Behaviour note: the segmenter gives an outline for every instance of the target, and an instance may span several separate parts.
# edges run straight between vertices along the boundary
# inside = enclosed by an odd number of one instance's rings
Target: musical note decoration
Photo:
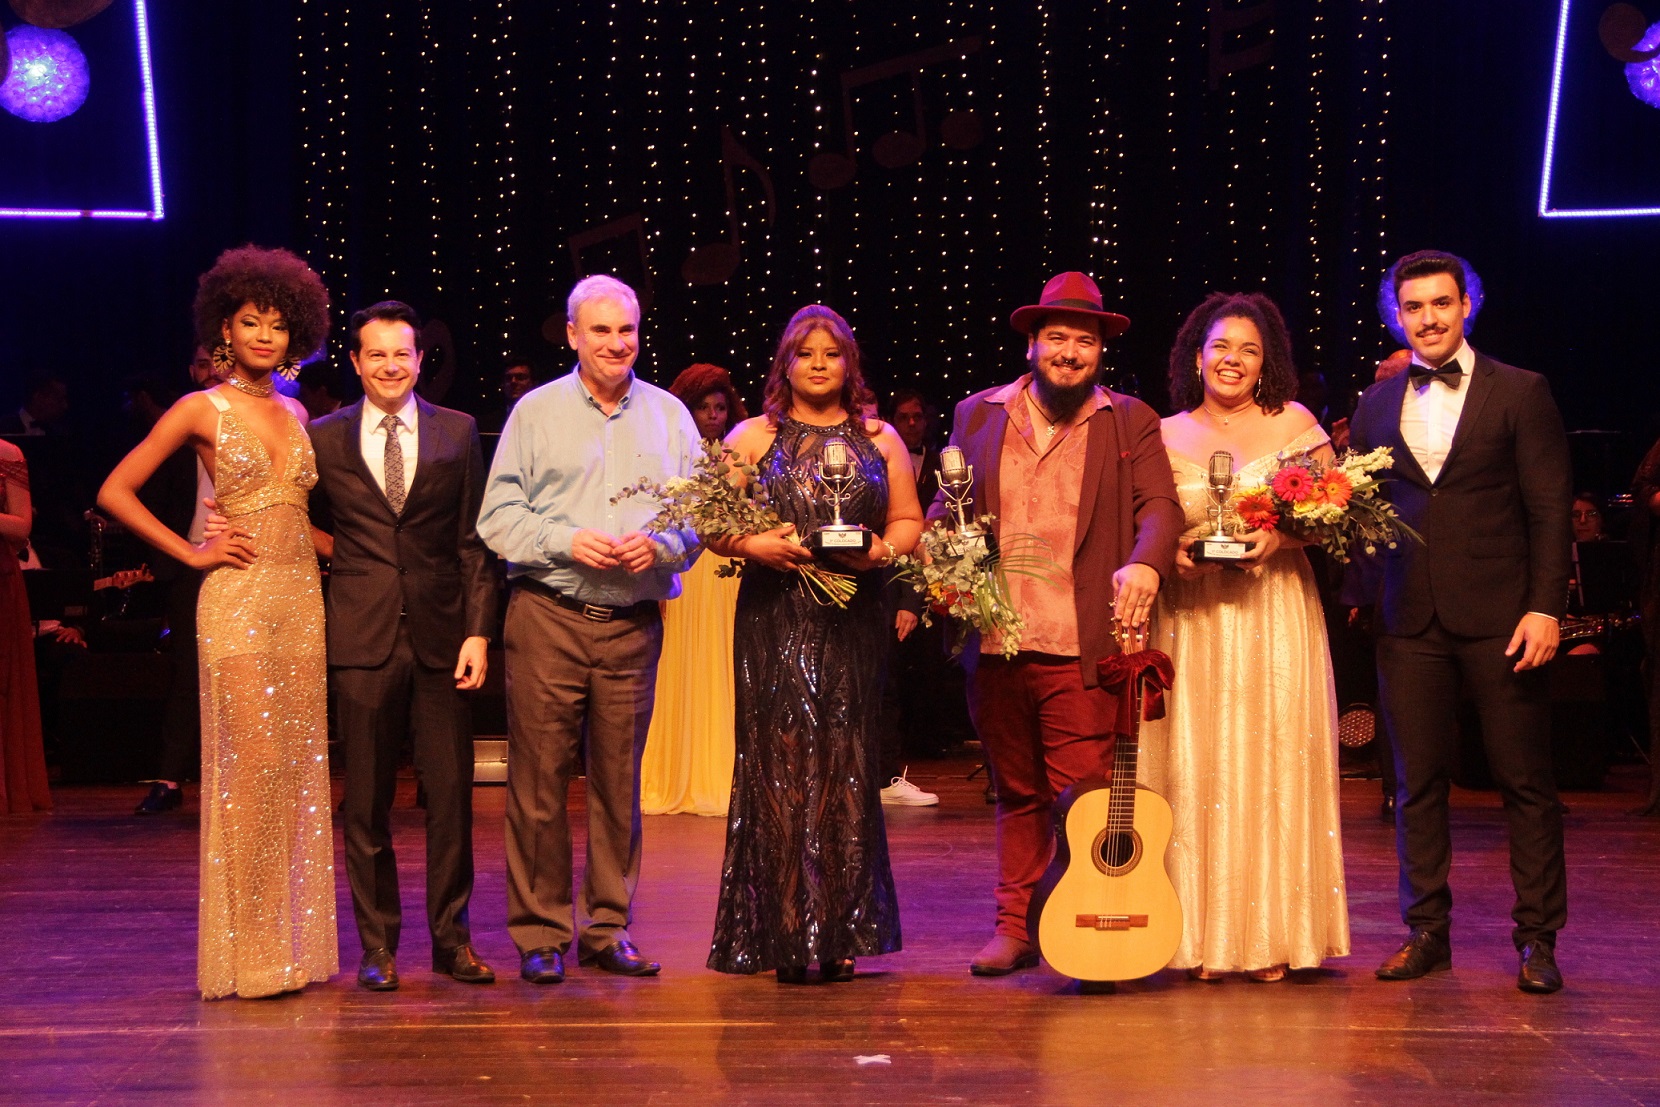
[[[1245,8],[1225,6],[1225,0],[1211,0],[1208,15],[1209,88],[1216,89],[1223,77],[1268,63],[1273,58],[1275,41],[1270,25],[1277,13],[1275,0],[1265,0]],[[1261,37],[1251,36],[1249,42],[1241,41],[1250,32],[1260,27]]]
[[[729,232],[727,240],[694,245],[681,266],[681,274],[687,284],[695,287],[723,284],[731,278],[742,262],[742,235],[736,197],[735,170],[747,169],[757,176],[764,192],[766,225],[771,226],[776,222],[776,198],[772,179],[768,171],[737,139],[729,128],[723,125],[721,129],[721,163],[726,203],[725,213]]]
[[[821,193],[849,186],[857,177],[859,148],[854,112],[855,90],[892,78],[906,76],[910,77],[914,115],[914,131],[895,129],[878,137],[869,150],[873,161],[881,168],[894,169],[917,162],[927,147],[926,113],[920,79],[925,70],[951,61],[965,59],[981,50],[984,42],[980,37],[964,38],[843,73],[840,78],[845,151],[825,151],[813,156],[808,165],[808,181]],[[983,141],[984,129],[977,112],[971,109],[955,109],[943,115],[939,127],[940,142],[955,150],[969,150]]]
[[[1660,56],[1660,48],[1644,50],[1636,49],[1648,31],[1649,22],[1640,9],[1630,3],[1615,3],[1606,8],[1599,19],[1598,34],[1604,49],[1615,59],[1627,64],[1640,64]]]
[[[636,212],[584,230],[570,236],[568,240],[575,276],[579,279],[592,272],[585,262],[585,254],[589,251],[613,242],[631,239],[637,251],[637,273],[615,273],[633,287],[643,312],[649,311],[653,301],[653,290],[647,252],[643,213]],[[544,337],[548,337],[550,325],[556,321],[557,338],[547,338],[556,345],[563,345],[565,320],[562,313],[556,313],[543,328]]]
[[[455,344],[449,325],[442,319],[430,318],[420,330],[420,348],[423,352],[417,390],[422,397],[432,403],[442,403],[453,385],[456,374]]]

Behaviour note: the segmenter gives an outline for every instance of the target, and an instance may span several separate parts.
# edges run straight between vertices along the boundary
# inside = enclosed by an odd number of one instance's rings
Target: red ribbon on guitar
[[[1119,653],[1103,659],[1097,664],[1100,687],[1116,696],[1114,733],[1128,735],[1134,733],[1136,702],[1134,692],[1137,679],[1141,682],[1142,719],[1149,721],[1163,718],[1165,714],[1164,691],[1173,686],[1173,666],[1170,657],[1159,650],[1143,650],[1132,653]]]

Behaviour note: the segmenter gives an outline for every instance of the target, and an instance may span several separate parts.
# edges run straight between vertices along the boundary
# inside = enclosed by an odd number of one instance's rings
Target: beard
[[[1045,410],[1059,422],[1069,421],[1093,395],[1100,376],[1100,366],[1098,362],[1088,376],[1073,384],[1067,385],[1056,384],[1047,378],[1040,368],[1037,356],[1028,357],[1032,389]]]

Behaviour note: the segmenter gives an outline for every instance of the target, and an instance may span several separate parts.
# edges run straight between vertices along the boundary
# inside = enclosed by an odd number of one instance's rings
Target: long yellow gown
[[[1171,655],[1175,675],[1164,720],[1143,724],[1139,779],[1170,801],[1176,823],[1167,862],[1183,909],[1184,935],[1170,967],[1241,971],[1284,965],[1304,969],[1349,952],[1350,940],[1339,821],[1335,691],[1321,605],[1308,559],[1300,549],[1282,549],[1257,570],[1226,570],[1190,581],[1171,576],[1158,595],[1152,644]],[[1173,454],[1172,466],[1190,537],[1210,532],[1206,468]],[[1277,463],[1271,454],[1240,469],[1240,485],[1260,481]],[[1284,451],[1313,450],[1328,440],[1315,426],[1285,445]]]
[[[641,809],[644,814],[690,813],[709,816],[727,815],[734,759],[733,625],[739,578],[715,576],[717,568],[728,561],[705,552],[682,578],[682,595],[664,604],[664,641],[658,668],[655,708],[641,765]]]
[[[250,569],[217,568],[204,575],[198,610],[202,729],[201,833],[198,980],[204,998],[265,996],[296,989],[339,971],[327,743],[324,612],[307,513],[307,496],[317,477],[310,441],[297,421],[290,418],[280,472],[253,430],[215,392],[208,395],[221,412],[216,447],[216,493],[223,515],[252,535],[259,556]]]

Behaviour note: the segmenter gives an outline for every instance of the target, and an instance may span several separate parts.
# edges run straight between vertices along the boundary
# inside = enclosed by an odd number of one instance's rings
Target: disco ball
[[[83,105],[88,93],[89,73],[86,58],[72,37],[64,32],[22,25],[5,34],[11,57],[5,82],[0,84],[0,107],[26,121],[45,123],[58,121],[72,114]]]
[[[1645,61],[1629,63],[1624,68],[1628,85],[1633,95],[1651,107],[1660,108],[1660,56]],[[1633,49],[1637,52],[1645,52],[1660,48],[1660,22],[1649,27]]]

